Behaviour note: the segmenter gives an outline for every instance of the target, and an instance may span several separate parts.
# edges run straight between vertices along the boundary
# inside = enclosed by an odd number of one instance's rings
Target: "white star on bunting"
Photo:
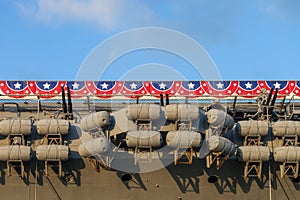
[[[245,85],[247,89],[251,89],[252,88],[252,84],[249,82],[248,81]]]
[[[47,81],[45,84],[43,84],[44,89],[50,89],[50,85],[51,86]]]
[[[131,89],[137,89],[137,84],[136,84],[133,82],[134,83],[130,84]]]
[[[162,82],[163,83],[159,84],[160,89],[165,89],[166,86],[167,85]]]
[[[79,88],[79,84],[75,82],[76,83],[72,84],[73,89],[78,89]]]
[[[273,84],[275,88],[276,89],[280,89],[281,83],[280,85],[277,81],[275,84]]]
[[[14,84],[15,89],[21,89],[21,84],[18,82]]]
[[[105,83],[101,84],[102,89],[108,89],[108,84],[107,84],[104,82]]]
[[[194,85],[191,81],[188,85],[189,90],[190,89],[194,89],[195,83]]]
[[[222,89],[224,86],[224,84],[220,82],[217,84],[216,85],[218,89]]]

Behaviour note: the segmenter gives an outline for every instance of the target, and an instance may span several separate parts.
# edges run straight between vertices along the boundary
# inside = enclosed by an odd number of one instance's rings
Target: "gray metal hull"
[[[101,169],[98,174],[86,159],[71,159],[63,165],[65,169],[72,172],[75,178],[73,184],[66,184],[65,180],[60,178],[55,175],[46,177],[41,171],[38,171],[38,175],[35,180],[35,166],[27,167],[26,171],[29,181],[24,181],[20,176],[13,176],[7,177],[5,170],[1,170],[0,188],[1,195],[1,199],[31,200],[34,199],[62,199],[66,200],[97,199],[125,199],[210,199],[270,199],[270,194],[272,199],[299,199],[300,195],[300,184],[294,182],[289,178],[280,179],[274,172],[279,170],[277,165],[271,165],[271,189],[268,176],[268,164],[264,165],[263,176],[261,179],[253,178],[244,178],[242,175],[244,164],[233,160],[226,161],[222,168],[218,171],[214,169],[206,169],[204,160],[194,160],[193,165],[176,165],[172,164],[167,167],[160,170],[148,173],[138,174],[132,174],[132,179],[128,181],[122,181],[122,172]],[[218,180],[214,183],[208,183],[208,177],[212,175],[218,176]],[[2,162],[1,169],[4,167]]]

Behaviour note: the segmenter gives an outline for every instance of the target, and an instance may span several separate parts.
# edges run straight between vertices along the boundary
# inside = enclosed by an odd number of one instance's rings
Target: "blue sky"
[[[43,80],[75,80],[77,72],[84,60],[97,45],[113,35],[133,28],[150,27],[160,27],[173,29],[189,36],[203,46],[216,64],[223,79],[232,80],[255,80],[262,79],[273,80],[300,79],[300,11],[300,1],[294,0],[229,0],[225,1],[219,0],[167,0],[163,1],[155,0],[149,1],[135,0],[16,0],[1,0],[0,5],[0,66],[1,72],[0,79]],[[124,72],[129,71],[138,66],[149,66],[149,63],[158,63],[162,65],[176,68],[179,73],[184,72],[185,79],[202,79],[190,69],[190,65],[183,60],[169,53],[156,50],[145,50],[131,53],[122,57],[112,64],[112,70],[105,72],[103,79],[119,79],[124,76]],[[151,73],[150,69],[146,69],[145,77],[130,75],[128,79],[179,79],[176,75],[169,75],[163,71],[159,73]],[[154,68],[156,72],[159,68]]]

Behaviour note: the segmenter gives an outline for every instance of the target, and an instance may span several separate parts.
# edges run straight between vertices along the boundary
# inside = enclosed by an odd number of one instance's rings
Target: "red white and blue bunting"
[[[233,95],[238,87],[238,81],[203,81],[202,84],[202,86],[205,92],[210,95],[219,96],[229,96]]]
[[[149,82],[144,82],[145,85],[144,85],[147,91],[148,95],[151,95],[156,96],[162,94],[176,95],[181,85],[181,81],[147,81]]]
[[[123,85],[122,90],[121,88],[120,94],[121,94],[127,97],[131,98],[135,98],[137,95],[141,97],[142,96],[147,94],[148,93],[146,87],[145,88],[145,83],[141,81],[124,81],[122,85]]]
[[[29,89],[27,81],[0,81],[0,85],[1,95],[13,95],[10,97],[17,98],[23,98],[25,94],[26,95],[28,95],[32,92]]]
[[[271,88],[276,89],[278,89],[278,94],[281,95],[287,95],[291,94],[294,90],[296,85],[296,81],[259,81],[259,85],[261,89],[263,88],[267,89],[268,93],[271,89]]]
[[[7,96],[14,98],[21,98],[32,95],[33,96],[38,96],[41,98],[50,98],[61,95],[62,89],[64,89],[67,93],[67,87],[69,87],[72,98],[80,98],[89,95],[101,98],[110,98],[116,95],[120,95],[131,98],[146,96],[153,96],[157,97],[161,94],[168,94],[171,96],[187,96],[191,97],[212,96],[220,97],[237,96],[253,98],[260,94],[263,88],[270,92],[271,89],[278,89],[278,97],[293,95],[300,96],[300,81],[291,80],[289,81],[266,81],[262,80],[240,81],[25,81],[19,80],[21,81],[0,81],[0,95]]]
[[[68,91],[67,88],[68,87],[69,87],[70,93],[72,98],[78,98],[88,95],[89,93],[88,89],[87,89],[85,81],[67,81],[65,85],[65,91],[66,95]]]
[[[261,87],[260,89],[258,81],[239,81],[238,89],[237,89],[236,93],[240,96],[247,97],[251,97],[259,95],[261,92]]]
[[[86,86],[90,94],[101,98],[110,98],[114,95],[120,94],[119,93],[123,86],[123,82],[111,81],[87,81],[86,84]]]
[[[27,83],[32,94],[38,95],[42,97],[43,98],[52,98],[56,96],[61,94],[62,90],[65,85],[65,81],[28,81],[28,83]]]
[[[178,94],[181,95],[195,97],[201,96],[206,93],[205,92],[202,86],[201,81],[182,81],[181,84],[181,86],[178,91]]]

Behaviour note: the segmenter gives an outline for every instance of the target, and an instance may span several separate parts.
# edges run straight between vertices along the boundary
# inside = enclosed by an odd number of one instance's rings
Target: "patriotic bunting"
[[[278,98],[288,95],[295,95],[300,96],[300,81],[296,81],[292,80],[288,81],[250,81],[244,80],[246,81],[0,81],[0,94],[15,98],[22,98],[28,95],[37,95],[43,98],[51,98],[60,95],[63,87],[67,93],[67,87],[69,87],[72,98],[81,98],[87,95],[92,95],[101,98],[110,98],[115,95],[119,95],[131,98],[136,98],[136,96],[153,96],[157,97],[161,94],[168,94],[171,96],[187,96],[195,98],[202,96],[226,97],[234,95],[249,98],[255,97],[260,94],[263,88],[269,91],[272,89],[278,89]]]
[[[86,86],[86,85],[85,81],[67,81],[65,85],[65,90],[66,94],[68,92],[66,87],[69,87],[71,96],[73,98],[78,98],[88,95],[89,92]]]
[[[9,95],[10,97],[17,98],[23,98],[25,94],[26,95],[27,95],[31,93],[28,87],[28,85],[27,81],[0,81],[0,88],[3,94],[5,95]]]
[[[181,86],[178,91],[178,95],[187,95],[193,97],[193,96],[195,97],[203,95],[205,92],[201,86],[201,81],[182,81]]]
[[[239,81],[238,87],[236,93],[240,96],[247,97],[251,97],[259,95],[261,92],[261,87],[260,89],[258,81]]]
[[[277,89],[278,89],[278,94],[281,95],[288,95],[294,91],[296,85],[296,81],[258,81],[261,89],[263,88],[267,89],[268,93],[273,87],[274,91]]]
[[[181,85],[181,82],[179,81],[154,81],[150,82],[144,82],[145,86],[145,87],[147,90],[148,94],[156,96],[160,94],[167,94],[171,95],[171,96],[176,94],[179,89]]]
[[[122,88],[123,84],[122,82],[110,81],[87,81],[86,84],[87,88],[92,95],[103,98],[109,98],[113,95],[119,94],[119,93]]]
[[[56,96],[61,94],[62,88],[65,84],[65,81],[28,81],[29,88],[33,94],[40,95],[41,98],[52,98]]]
[[[123,83],[123,87],[119,93],[127,97],[134,98],[137,96],[142,96],[148,93],[147,92],[147,91],[145,87],[144,88],[144,83],[141,81],[126,81]]]
[[[238,87],[238,81],[203,81],[202,84],[202,86],[205,92],[210,95],[219,96],[228,96],[233,95]]]

